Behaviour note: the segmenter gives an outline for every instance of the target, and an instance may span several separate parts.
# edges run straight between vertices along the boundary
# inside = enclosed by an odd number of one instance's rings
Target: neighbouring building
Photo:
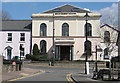
[[[2,35],[2,37],[1,42],[0,42],[2,46],[0,48],[0,52],[4,57],[4,59],[11,59],[16,56],[19,56],[20,58],[20,54],[22,59],[26,57],[25,56],[26,54],[30,54],[30,30],[26,28],[24,28],[31,24],[32,21],[30,20],[5,20],[7,21],[2,21],[2,30],[0,31],[0,35]],[[22,49],[20,49],[20,46],[22,46]]]
[[[88,16],[87,32],[88,40],[91,53],[88,56],[88,60],[95,60],[95,53],[93,53],[91,52],[95,51],[95,46],[99,44],[100,44],[100,37],[98,33],[98,29],[100,29],[100,20],[101,14],[99,13],[94,13],[68,4],[40,13],[32,14],[32,48],[34,44],[37,44],[39,48],[41,53],[47,53],[51,56],[52,56],[53,50],[53,27],[54,29],[54,33],[55,51],[55,58],[62,61],[63,60],[68,60],[72,61],[75,60],[85,60],[85,55],[84,51],[85,49],[84,45],[85,41],[85,35],[86,31],[85,27],[86,23],[86,19],[84,16],[86,15],[86,11],[88,13],[89,17]]]
[[[101,38],[101,42],[99,46],[101,47],[103,51],[102,52],[100,57],[98,56],[100,58],[102,59],[100,60],[108,61],[113,57],[119,56],[118,55],[118,46],[116,44],[119,32],[118,30],[111,26],[107,24],[105,24],[101,26],[99,30],[99,34]]]
[[[53,55],[53,53],[55,49],[55,59],[62,61],[63,60],[67,60],[71,61],[78,60],[85,60],[86,56],[85,51],[86,32],[87,34],[88,39],[87,44],[87,48],[89,48],[88,56],[88,60],[95,60],[96,58],[95,54],[96,48],[95,50],[96,45],[99,49],[102,49],[102,51],[98,51],[97,59],[101,61],[108,61],[113,57],[119,56],[118,55],[118,51],[119,41],[116,46],[116,42],[119,40],[118,33],[120,32],[113,27],[107,24],[100,26],[100,21],[101,15],[100,13],[96,13],[89,11],[67,4],[41,13],[32,14],[32,20],[7,20],[2,22],[2,29],[0,32],[1,37],[0,38],[2,38],[0,44],[1,42],[0,54],[4,55],[4,59],[11,59],[16,56],[20,56],[21,55],[24,59],[26,54],[31,54],[33,49],[34,44],[37,44],[41,54],[48,53],[50,59]],[[87,23],[87,33],[86,30],[86,18],[85,16],[87,12],[89,16]],[[53,34],[54,36],[54,44],[55,48],[54,50],[53,47]],[[20,49],[20,46],[22,46],[22,49]]]

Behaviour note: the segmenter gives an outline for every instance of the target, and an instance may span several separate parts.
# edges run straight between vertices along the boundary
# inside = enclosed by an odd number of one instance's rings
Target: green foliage
[[[31,59],[31,55],[30,54],[26,54],[26,59],[29,59],[27,60]]]
[[[43,54],[45,55],[34,55],[36,56],[32,55],[31,58],[31,60],[34,61],[48,61],[49,59],[48,58],[48,54]]]
[[[33,55],[39,55],[40,53],[38,47],[38,45],[36,44],[34,44],[33,49]]]

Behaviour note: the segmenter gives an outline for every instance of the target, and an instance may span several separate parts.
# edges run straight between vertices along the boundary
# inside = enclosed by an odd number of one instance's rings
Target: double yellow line
[[[74,83],[74,82],[71,78],[71,73],[69,74],[67,74],[66,78],[70,83]]]

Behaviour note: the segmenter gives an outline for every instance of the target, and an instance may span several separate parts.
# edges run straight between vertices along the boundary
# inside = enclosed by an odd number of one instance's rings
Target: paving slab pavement
[[[27,68],[23,68],[21,71],[17,71],[5,72],[2,73],[2,79],[3,83],[9,80],[21,77],[23,77],[34,74],[42,72],[42,70],[36,69]]]
[[[108,81],[98,80],[92,79],[93,74],[91,73],[87,75],[88,74],[82,73],[73,73],[71,76],[71,77],[74,81],[76,83],[109,83],[107,82],[116,83],[120,83],[120,81]]]

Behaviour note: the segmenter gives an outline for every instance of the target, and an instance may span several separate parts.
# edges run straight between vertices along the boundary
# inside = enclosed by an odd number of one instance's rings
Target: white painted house
[[[0,42],[1,44],[0,51],[0,55],[1,53],[4,57],[4,59],[11,59],[16,56],[19,56],[19,58],[21,53],[21,57],[24,58],[26,54],[30,54],[30,31],[31,30],[27,29],[24,28],[31,24],[31,20],[5,20],[7,21],[2,21],[2,31],[0,31],[0,35],[2,35],[2,42]],[[20,50],[20,46],[24,47],[21,49],[21,52]]]
[[[101,33],[99,33],[101,38],[101,42],[99,46],[101,47],[103,51],[102,51],[101,55],[101,59],[100,60],[108,61],[113,57],[119,56],[118,55],[118,46],[116,44],[119,32],[118,30],[111,26],[107,24],[103,24],[105,25],[102,25],[98,31]]]
[[[53,51],[53,27],[54,29],[54,33],[55,39],[54,37],[55,45],[55,58],[61,60],[85,60],[84,46],[85,40],[85,29],[86,19],[84,16],[86,15],[86,11],[90,17],[88,17],[88,37],[90,48],[88,49],[92,51],[91,52],[88,56],[88,59],[91,60],[95,60],[95,53],[91,53],[94,51],[95,51],[95,46],[99,44],[100,44],[100,37],[97,31],[100,27],[100,20],[101,14],[99,13],[94,13],[68,4],[44,12],[35,14],[32,14],[32,48],[34,44],[37,44],[39,48],[41,53],[47,53],[50,55],[52,55]]]

